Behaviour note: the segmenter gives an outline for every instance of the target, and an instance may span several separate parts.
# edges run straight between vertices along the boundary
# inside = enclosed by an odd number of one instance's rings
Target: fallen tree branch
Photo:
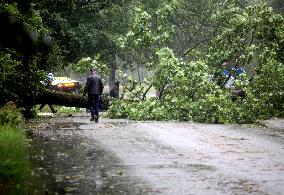
[[[36,99],[36,104],[45,104],[60,105],[68,107],[73,107],[86,108],[87,106],[87,98],[82,96],[70,93],[63,92],[45,89],[41,95]]]

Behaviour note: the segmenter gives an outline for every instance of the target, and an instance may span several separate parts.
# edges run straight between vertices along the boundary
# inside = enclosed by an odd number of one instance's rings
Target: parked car
[[[51,89],[59,91],[67,92],[77,94],[80,87],[79,81],[74,80],[67,77],[54,77],[54,79],[51,84]]]

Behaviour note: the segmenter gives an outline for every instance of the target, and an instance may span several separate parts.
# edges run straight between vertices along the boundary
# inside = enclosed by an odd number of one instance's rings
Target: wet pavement
[[[31,148],[30,149],[31,153],[30,158],[34,167],[32,173],[33,177],[29,183],[29,194],[116,194],[143,194],[147,186],[139,178],[130,180],[124,173],[124,168],[117,165],[122,163],[112,154],[106,151],[91,138],[81,136],[82,134],[80,127],[81,123],[74,123],[68,118],[52,118],[48,119],[44,119],[36,130],[29,131],[29,135]]]
[[[85,114],[72,117],[43,117],[40,122],[33,122],[33,126],[29,131],[31,158],[34,167],[33,176],[30,182],[30,194],[148,194],[274,194],[283,194],[284,178],[284,128],[262,127],[250,127],[243,125],[226,125],[166,122],[136,122],[125,120],[117,120],[103,119],[98,123],[91,122]]]

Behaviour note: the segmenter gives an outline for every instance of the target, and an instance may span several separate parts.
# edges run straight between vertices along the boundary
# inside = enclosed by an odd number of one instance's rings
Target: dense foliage
[[[45,67],[44,63],[42,63],[48,50],[49,46],[47,41],[46,30],[42,24],[39,14],[34,10],[26,9],[30,6],[24,4],[24,9],[16,3],[11,2],[7,3],[0,3],[0,24],[1,28],[0,39],[0,70],[1,74],[0,79],[0,87],[1,95],[0,106],[11,100],[16,101],[21,105],[26,107],[34,102],[35,97],[40,93],[41,86],[40,81],[43,80],[43,75],[42,71]]]
[[[0,87],[1,95],[0,106],[11,100],[16,101],[27,108],[34,104],[36,98],[40,95],[42,86],[41,81],[44,80],[44,72],[54,71],[67,66],[71,63],[76,64],[82,59],[90,57],[93,59],[100,54],[102,63],[107,62],[109,66],[115,67],[114,62],[117,47],[113,40],[114,35],[125,30],[120,27],[124,25],[119,17],[111,18],[116,14],[124,13],[120,6],[122,2],[114,0],[110,1],[84,1],[80,0],[66,1],[19,1],[1,0],[0,9],[0,24],[1,28],[0,37],[0,70],[2,73],[0,79]]]
[[[37,96],[41,94],[43,71],[52,70],[72,65],[74,72],[83,72],[93,65],[103,75],[109,74],[110,83],[120,82],[127,100],[114,101],[109,111],[109,117],[126,117],[139,120],[193,120],[203,122],[232,122],[243,123],[273,116],[283,116],[283,88],[284,76],[283,65],[284,41],[283,2],[278,0],[191,0],[115,1],[84,1],[80,0],[62,1],[19,1],[1,0],[0,11],[1,20],[0,53],[0,77],[1,105],[10,100],[19,102],[27,107],[33,104]],[[245,70],[244,74],[236,74],[236,70],[241,69]],[[234,79],[234,84],[228,88],[227,82]],[[157,97],[149,95],[157,90]]]
[[[243,7],[236,1],[228,1],[219,8],[210,12],[209,30],[215,35],[207,39],[207,45],[197,43],[198,47],[186,49],[183,58],[176,57],[175,50],[168,48],[172,46],[156,48],[155,56],[147,62],[155,72],[151,84],[163,94],[157,99],[152,97],[146,101],[136,102],[137,98],[131,103],[116,101],[109,110],[109,117],[128,117],[132,119],[143,120],[193,120],[201,122],[234,123],[245,123],[252,122],[257,119],[275,116],[283,116],[284,106],[283,94],[284,90],[283,80],[284,68],[283,61],[284,21],[282,16],[275,13],[271,7],[264,3],[251,4]],[[223,74],[225,68],[229,73],[229,77],[235,77],[235,84],[229,89],[224,86],[229,78]],[[155,40],[155,34],[151,39],[143,34],[136,38],[133,44],[142,39],[144,44],[154,45],[147,40]],[[246,91],[246,97],[232,97],[235,91]],[[241,67],[245,69],[247,73],[239,77],[234,70]],[[152,15],[148,15],[144,21],[149,20]],[[151,34],[151,30],[148,31],[147,35]]]

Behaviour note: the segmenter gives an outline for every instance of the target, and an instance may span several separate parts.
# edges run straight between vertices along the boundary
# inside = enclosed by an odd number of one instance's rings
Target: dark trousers
[[[91,112],[92,117],[96,116],[99,117],[99,103],[100,95],[96,94],[88,94],[88,106]]]

